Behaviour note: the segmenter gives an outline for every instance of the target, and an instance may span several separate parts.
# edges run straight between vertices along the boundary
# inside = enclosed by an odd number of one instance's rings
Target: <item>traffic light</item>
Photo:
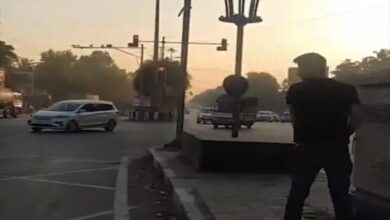
[[[139,47],[139,35],[134,35],[133,38],[133,42],[132,43],[128,43],[128,47],[135,47],[135,48]]]
[[[217,51],[227,51],[227,47],[228,43],[227,44],[227,39],[223,38],[225,39],[222,39],[221,44],[222,45],[217,47]]]
[[[158,70],[158,78],[159,82],[163,83],[164,84],[165,84],[166,70],[166,68],[164,67],[159,67]]]

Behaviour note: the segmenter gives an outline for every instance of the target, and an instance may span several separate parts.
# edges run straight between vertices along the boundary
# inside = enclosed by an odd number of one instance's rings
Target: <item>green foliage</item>
[[[34,61],[30,59],[26,58],[20,58],[17,63],[17,70],[22,71],[32,72],[34,69]]]
[[[285,104],[284,96],[279,92],[280,86],[276,78],[269,73],[263,72],[258,73],[256,72],[252,72],[247,74],[247,78],[249,82],[249,89],[245,96],[254,97],[258,97],[258,105],[259,109],[264,110],[283,111],[285,107],[284,102]]]
[[[14,51],[14,47],[11,45],[6,44],[6,42],[2,41],[0,41],[0,68],[5,68],[9,67],[15,62],[18,60],[18,57]]]
[[[41,54],[41,62],[36,66],[35,81],[37,87],[46,91],[53,97],[53,100],[59,100],[71,98],[87,94],[99,95],[101,99],[110,100],[115,102],[120,105],[128,105],[131,101],[132,96],[134,93],[131,88],[131,79],[127,73],[123,70],[119,69],[108,53],[99,51],[94,51],[91,55],[78,58],[69,51],[57,51],[49,50]]]
[[[72,51],[57,51],[49,50],[41,54],[41,62],[37,65],[35,77],[35,83],[38,88],[44,89],[52,96],[54,100],[59,100],[70,97],[69,95],[73,89],[70,79],[72,68],[78,58],[70,52]]]
[[[171,95],[175,96],[180,95],[176,92],[179,91],[183,81],[180,64],[178,62],[174,62],[167,60],[156,62],[148,60],[136,71],[134,81],[134,89],[141,94],[151,96],[156,96],[160,95],[162,89],[165,85],[167,90],[176,91]],[[186,88],[190,88],[190,75],[187,73],[188,77],[185,82]],[[159,68],[163,68],[165,70],[164,73],[159,72]],[[165,76],[159,76],[159,74],[165,74]]]
[[[332,72],[336,80],[344,81],[349,83],[356,84],[367,81],[372,80],[380,81],[384,79],[390,80],[390,50],[383,49],[377,52],[374,52],[376,56],[369,56],[364,58],[360,61],[352,61],[349,59],[347,59],[337,66],[335,71]]]
[[[133,87],[139,94],[152,97],[153,103],[157,106],[154,106],[161,110],[165,109],[168,111],[176,107],[178,99],[184,81],[181,69],[179,62],[174,62],[167,60],[157,62],[151,61],[147,61],[136,71],[135,76],[133,83]],[[190,86],[190,80],[191,78],[189,74],[187,74],[187,79],[185,79],[185,87],[187,90]],[[161,69],[164,71],[159,71]]]

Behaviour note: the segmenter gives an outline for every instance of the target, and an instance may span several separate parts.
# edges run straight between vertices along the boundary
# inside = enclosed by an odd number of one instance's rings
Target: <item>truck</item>
[[[22,113],[22,104],[23,106],[22,94],[15,92],[10,89],[6,88],[0,88],[0,115],[2,115],[5,119],[9,116],[16,118],[18,114]]]
[[[216,100],[217,104],[215,109],[211,115],[211,122],[216,130],[220,126],[225,126],[225,128],[232,127],[234,123],[233,116],[233,102],[234,102],[233,98],[228,95],[222,95]],[[253,126],[256,121],[256,115],[257,111],[258,99],[254,97],[245,97],[240,99],[239,103],[240,107],[239,120],[240,126],[246,126],[249,130]]]

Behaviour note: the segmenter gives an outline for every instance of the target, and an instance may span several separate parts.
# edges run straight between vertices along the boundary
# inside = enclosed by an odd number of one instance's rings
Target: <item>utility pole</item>
[[[159,51],[159,35],[160,11],[160,0],[156,0],[156,4],[155,19],[155,25],[154,42],[154,50],[153,59],[156,63],[158,61]]]
[[[183,17],[183,26],[182,37],[181,60],[181,72],[182,70],[181,78],[181,82],[180,84],[181,88],[178,109],[177,108],[178,113],[176,133],[176,141],[181,141],[182,140],[184,125],[184,111],[185,107],[186,89],[187,70],[188,58],[188,53],[189,39],[190,29],[191,7],[191,0],[184,0]]]
[[[144,44],[141,44],[141,49],[140,62],[140,66],[142,66],[144,62],[144,51],[145,49]]]
[[[164,37],[162,37],[162,41],[161,54],[161,60],[163,61],[165,57],[165,52],[166,38]]]

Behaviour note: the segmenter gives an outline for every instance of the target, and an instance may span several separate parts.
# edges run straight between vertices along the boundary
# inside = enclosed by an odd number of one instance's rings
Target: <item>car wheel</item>
[[[42,131],[42,129],[40,128],[31,128],[32,132],[37,133]]]
[[[79,127],[76,121],[70,121],[67,126],[66,129],[67,132],[75,133],[75,132],[79,131]]]
[[[200,124],[200,120],[197,120],[196,123],[199,124]]]
[[[250,124],[246,126],[248,129],[251,129],[253,125],[251,124]]]
[[[219,125],[215,124],[213,124],[214,129],[218,129]]]
[[[105,127],[104,126],[105,131],[110,132],[111,132],[115,129],[116,125],[116,122],[113,120],[109,120]]]

